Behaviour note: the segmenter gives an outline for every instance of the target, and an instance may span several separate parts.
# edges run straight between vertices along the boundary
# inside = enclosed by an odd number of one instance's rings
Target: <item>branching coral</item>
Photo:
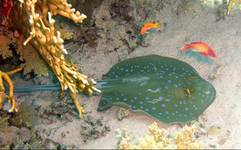
[[[241,0],[229,0],[227,7],[227,13],[229,16],[230,12],[234,6],[240,6],[241,2]]]
[[[11,75],[22,70],[24,68],[18,68],[14,70],[6,73],[0,71],[0,108],[1,110],[3,106],[3,102],[5,90],[5,88],[3,83],[4,79],[7,83],[9,87],[9,96],[8,94],[7,98],[9,101],[11,105],[11,109],[10,107],[9,112],[12,112],[17,111],[16,101],[13,94],[14,88],[12,81],[10,77],[10,75]]]
[[[118,145],[119,149],[200,149],[201,147],[200,143],[196,141],[195,137],[194,139],[195,127],[193,126],[189,126],[191,127],[186,126],[182,128],[182,131],[178,132],[174,139],[173,135],[169,135],[167,130],[158,128],[158,127],[157,123],[153,123],[153,124],[149,126],[149,131],[147,135],[146,135],[142,138],[136,143],[134,143],[134,138],[131,134],[126,131],[123,131],[119,132],[120,141]]]
[[[38,52],[47,63],[53,71],[57,77],[60,83],[62,91],[69,90],[70,95],[81,117],[84,111],[76,97],[78,92],[84,92],[90,95],[95,91],[101,92],[94,87],[95,81],[80,73],[76,65],[71,62],[66,61],[65,56],[67,52],[63,44],[64,41],[61,37],[60,31],[56,31],[54,24],[55,24],[55,20],[51,17],[55,15],[60,15],[70,19],[77,23],[81,23],[87,17],[76,10],[69,4],[68,4],[66,0],[23,0],[19,1],[15,0],[13,3],[13,10],[11,14],[11,20],[9,21],[12,27],[25,37],[29,36],[23,43],[23,49],[29,45],[38,51]]]

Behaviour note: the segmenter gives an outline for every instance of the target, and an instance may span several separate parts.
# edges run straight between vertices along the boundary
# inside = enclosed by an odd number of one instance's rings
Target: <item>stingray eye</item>
[[[190,89],[186,88],[187,89],[184,89],[185,96],[187,97],[191,97],[191,93]]]
[[[185,96],[189,98],[193,96],[192,95],[194,92],[195,91],[194,88],[185,88],[184,90]]]

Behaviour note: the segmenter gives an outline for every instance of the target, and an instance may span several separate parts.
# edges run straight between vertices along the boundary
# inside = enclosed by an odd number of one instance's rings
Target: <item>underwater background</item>
[[[241,133],[239,129],[241,124],[241,80],[240,76],[241,72],[241,34],[240,21],[241,13],[235,5],[229,15],[226,14],[227,1],[201,0],[90,0],[69,0],[70,4],[88,17],[81,25],[60,17],[56,17],[56,22],[66,39],[64,45],[68,53],[67,58],[74,62],[81,72],[98,81],[102,80],[104,75],[108,73],[113,66],[127,59],[150,55],[157,55],[177,59],[186,63],[195,69],[200,76],[215,88],[215,99],[207,107],[200,116],[188,124],[195,124],[198,131],[195,136],[200,142],[203,148],[241,148]],[[80,119],[76,110],[69,97],[60,98],[58,91],[40,91],[35,92],[17,93],[15,95],[21,107],[19,113],[11,116],[1,111],[0,132],[0,146],[20,148],[57,148],[64,149],[68,148],[97,149],[113,149],[118,147],[120,143],[117,132],[121,130],[131,131],[135,137],[142,137],[148,132],[148,126],[154,122],[158,122],[158,127],[166,129],[170,133],[178,131],[183,127],[178,124],[169,124],[170,120],[164,118],[162,122],[144,113],[134,112],[126,107],[115,105],[104,111],[98,111],[101,95],[97,94],[93,96],[78,95],[85,110],[84,118]],[[50,71],[48,76],[40,76],[33,73],[17,74],[12,77],[15,87],[30,87],[34,85],[50,85],[58,81]],[[217,53],[217,58],[211,59],[191,51],[184,53],[180,52],[181,47],[195,41],[202,41],[209,44]],[[151,30],[143,35],[139,34],[142,26],[149,22],[157,22],[161,28]],[[14,66],[17,60],[13,60],[12,64],[0,59],[2,69]]]

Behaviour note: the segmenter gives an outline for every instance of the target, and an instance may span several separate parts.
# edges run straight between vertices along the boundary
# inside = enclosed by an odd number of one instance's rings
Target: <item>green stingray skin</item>
[[[188,64],[184,62],[172,58],[157,56],[159,55],[150,55],[141,57],[131,58],[123,61],[113,66],[107,74],[103,77],[103,81],[100,82],[103,94],[98,106],[98,111],[103,111],[114,105],[131,108],[134,111],[141,111],[165,123],[185,123],[198,118],[198,116],[215,100],[215,88],[208,82],[200,77],[196,70]]]

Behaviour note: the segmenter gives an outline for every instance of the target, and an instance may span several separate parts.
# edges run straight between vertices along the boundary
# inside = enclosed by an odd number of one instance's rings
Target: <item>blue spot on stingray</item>
[[[164,88],[167,89],[168,89],[168,85],[165,85]]]
[[[143,101],[138,102],[141,104],[139,105],[143,105]]]
[[[156,107],[152,107],[152,110],[156,110]]]
[[[176,104],[174,104],[174,108],[177,108],[179,106]]]
[[[122,99],[125,101],[127,101],[127,98]]]
[[[172,100],[169,99],[165,99],[166,102],[170,102]]]
[[[167,106],[164,104],[161,105],[163,108]]]
[[[134,97],[135,100],[137,100],[137,97]]]
[[[160,113],[157,114],[162,115],[161,111]]]
[[[158,98],[161,100],[164,98],[161,96]]]
[[[149,100],[149,97],[145,97],[146,100]]]
[[[172,80],[168,80],[168,83],[172,83]]]
[[[149,111],[149,109],[147,108],[145,108],[145,111]]]

